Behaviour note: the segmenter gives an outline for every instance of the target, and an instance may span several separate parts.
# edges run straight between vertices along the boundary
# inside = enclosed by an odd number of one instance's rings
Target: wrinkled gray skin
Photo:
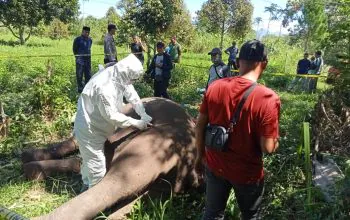
[[[81,194],[62,205],[46,216],[39,217],[39,219],[55,219],[66,220],[92,219],[100,212],[113,205],[118,207],[122,207],[126,204],[145,192],[153,185],[162,178],[171,183],[173,192],[181,192],[198,184],[197,178],[193,169],[196,151],[194,143],[194,124],[191,120],[190,116],[177,104],[171,101],[160,98],[148,98],[143,100],[147,112],[153,119],[152,123],[155,126],[144,131],[136,131],[132,128],[124,129],[116,133],[110,140],[106,147],[107,162],[108,170],[105,177],[96,185],[87,191]],[[137,118],[137,116],[129,104],[125,108],[125,114]],[[113,154],[113,158],[107,156]],[[108,150],[115,151],[114,154]]]

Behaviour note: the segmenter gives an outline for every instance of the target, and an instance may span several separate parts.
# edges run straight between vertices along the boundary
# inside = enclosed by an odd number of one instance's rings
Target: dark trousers
[[[254,184],[233,184],[226,180],[213,174],[209,169],[206,169],[206,202],[205,211],[202,220],[224,220],[224,213],[231,189],[235,190],[234,191],[237,202],[242,215],[242,219],[246,220],[249,219],[259,219],[260,210],[260,206],[262,201],[262,197],[264,192],[264,182],[263,180],[258,183]]]
[[[91,77],[91,61],[86,61],[84,62],[76,62],[76,76],[78,89],[78,93],[80,93],[82,92],[85,85],[87,84]],[[83,81],[83,74],[84,76],[84,84]]]
[[[238,70],[238,68],[236,62],[237,61],[231,60],[228,61],[228,66],[232,69],[233,67],[234,70]]]
[[[117,63],[118,62],[117,57],[115,60],[111,60],[108,58],[104,58],[104,64],[113,63]]]
[[[154,80],[154,96],[157,97],[161,97],[169,99],[169,96],[167,92],[167,89],[169,85],[169,79],[163,79],[160,81]]]
[[[318,78],[311,78],[309,84],[309,92],[314,93],[316,92]]]

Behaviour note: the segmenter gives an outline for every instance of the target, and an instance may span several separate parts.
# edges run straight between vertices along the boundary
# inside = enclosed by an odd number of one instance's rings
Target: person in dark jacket
[[[141,40],[137,35],[134,35],[132,38],[133,42],[130,44],[131,52],[139,59],[142,64],[144,64],[144,56],[143,52],[146,51],[146,47],[145,46]]]
[[[90,79],[91,77],[91,52],[92,40],[89,36],[90,31],[90,27],[84,26],[82,30],[82,35],[74,39],[73,46],[73,52],[75,56],[76,60],[76,76],[78,89],[78,93],[82,92],[84,87]],[[85,79],[83,85],[83,73]]]
[[[169,99],[169,96],[167,92],[167,89],[169,85],[169,81],[171,77],[171,70],[173,67],[171,58],[169,54],[164,53],[165,45],[163,42],[158,42],[156,46],[157,48],[157,53],[152,59],[152,61],[147,71],[146,70],[146,74],[151,76],[152,79],[154,79],[154,96],[157,97],[161,97]]]
[[[312,62],[308,59],[309,55],[308,53],[304,53],[304,58],[299,60],[297,66],[297,75],[293,81],[291,83],[288,88],[289,91],[291,91],[295,86],[301,82],[303,88],[304,86],[305,88],[306,80],[308,80],[304,77],[303,77],[299,75],[304,75],[308,74],[309,68],[310,70],[311,63]]]

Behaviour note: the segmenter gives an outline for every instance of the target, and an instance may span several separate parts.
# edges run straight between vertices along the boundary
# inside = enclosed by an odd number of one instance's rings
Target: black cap
[[[157,42],[156,46],[157,48],[161,48],[165,47],[165,44],[163,42],[159,41],[160,42]]]
[[[209,55],[220,54],[221,56],[222,53],[220,48],[214,48],[207,54]]]
[[[86,26],[83,26],[82,30],[89,31],[90,33],[90,27]]]
[[[108,28],[107,26],[108,31],[113,30],[111,29],[116,29],[116,25],[114,24],[108,24]]]
[[[264,44],[258,40],[251,40],[245,43],[244,43],[240,50],[239,57],[240,60],[259,61],[258,62],[266,61],[267,59],[267,53],[266,48]]]

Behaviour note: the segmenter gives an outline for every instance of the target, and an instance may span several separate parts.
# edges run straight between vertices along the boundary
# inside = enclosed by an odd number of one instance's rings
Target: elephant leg
[[[75,137],[72,137],[62,142],[49,147],[50,148],[34,149],[29,149],[23,152],[21,156],[22,162],[23,163],[27,163],[33,161],[49,160],[54,159],[59,159],[68,154],[75,152],[78,148],[78,147],[74,138]]]
[[[57,160],[34,161],[23,164],[23,168],[24,172],[26,178],[30,180],[44,180],[47,176],[51,176],[53,173],[58,172],[72,172],[79,173],[80,169],[80,159],[76,157],[72,157],[72,158]]]

